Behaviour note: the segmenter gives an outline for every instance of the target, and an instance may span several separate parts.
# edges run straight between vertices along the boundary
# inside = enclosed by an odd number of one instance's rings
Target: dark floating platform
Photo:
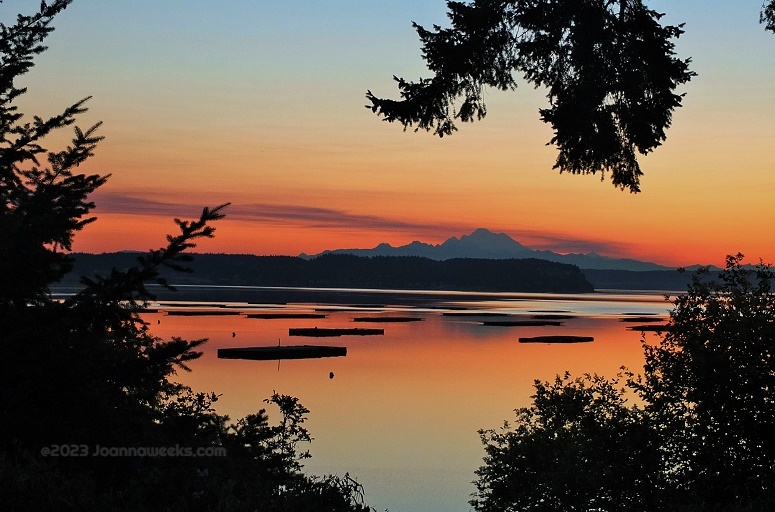
[[[537,320],[495,320],[491,321],[483,321],[482,326],[502,326],[506,327],[513,326],[562,326],[563,322],[559,321]]]
[[[546,336],[526,337],[522,337],[517,340],[521,343],[577,343],[590,342],[594,341],[594,338],[589,336],[572,336],[567,335],[563,336]]]
[[[297,345],[293,346],[268,346],[233,348],[222,348],[217,350],[217,357],[223,359],[277,360],[280,359],[302,359],[345,356],[347,352],[347,347],[303,345]]]
[[[188,303],[184,302],[178,303],[164,302],[160,302],[159,306],[164,308],[171,307],[196,308],[204,308],[223,307],[223,304],[209,303]]]
[[[410,322],[423,321],[423,318],[413,317],[403,317],[393,316],[389,317],[357,317],[352,320],[355,322],[384,323],[397,323]]]
[[[356,312],[360,313],[365,312],[378,312],[381,310],[378,308],[365,307],[359,308],[355,308],[344,306],[330,306],[326,307],[322,307],[314,308],[314,312],[339,313],[343,313],[350,312],[348,313]]]
[[[325,337],[336,337],[344,335],[356,335],[360,336],[371,335],[384,335],[384,329],[358,328],[313,328],[289,328],[289,336]]]
[[[666,332],[671,330],[671,326],[666,324],[655,325],[653,324],[646,325],[640,325],[632,326],[628,327],[629,330],[638,331],[647,331],[662,332]]]
[[[621,319],[620,318],[620,322],[637,323],[664,322],[664,319],[654,316],[629,316]]]
[[[247,318],[266,319],[319,319],[326,318],[327,314],[315,313],[246,313]]]
[[[566,320],[575,318],[575,315],[559,314],[537,314],[532,316],[532,318],[538,320]]]
[[[454,311],[462,311],[471,310],[471,308],[467,306],[455,305],[437,304],[428,305],[429,309],[446,309]]]
[[[547,309],[545,310],[530,310],[531,313],[572,313],[572,311],[568,310],[553,310]]]
[[[510,316],[506,313],[492,312],[461,311],[445,311],[447,312],[442,312],[442,316],[470,317],[503,317]]]
[[[242,312],[234,310],[229,310],[219,309],[221,310],[199,311],[175,310],[168,310],[167,313],[168,316],[238,316]]]

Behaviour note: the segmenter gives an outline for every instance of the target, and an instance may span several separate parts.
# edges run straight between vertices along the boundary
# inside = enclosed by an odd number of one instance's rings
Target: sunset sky
[[[174,230],[172,217],[194,218],[202,206],[233,203],[215,236],[198,247],[197,251],[292,255],[345,247],[372,247],[383,241],[397,246],[417,240],[433,243],[483,227],[508,234],[529,247],[564,252],[595,252],[677,265],[722,263],[725,254],[742,251],[749,260],[775,262],[775,37],[758,23],[761,0],[692,0],[647,2],[671,23],[686,22],[686,33],[677,43],[678,55],[692,58],[697,77],[680,91],[687,93],[664,145],[642,161],[641,194],[614,189],[607,177],[559,175],[553,168],[557,149],[546,145],[552,131],[539,120],[538,109],[546,106],[545,92],[523,83],[513,93],[487,92],[489,116],[442,140],[428,133],[402,132],[401,126],[385,123],[364,107],[368,88],[381,97],[397,97],[392,74],[411,79],[427,76],[411,21],[427,25],[446,22],[443,0],[230,1],[178,0],[76,0],[57,20],[46,51],[23,83],[30,88],[21,105],[25,113],[50,116],[84,96],[94,96],[79,124],[85,127],[102,120],[105,139],[84,171],[113,174],[108,183],[93,196],[99,220],[77,236],[75,250],[93,252],[154,248],[163,245],[163,235]],[[17,12],[34,12],[38,0],[7,0],[0,5],[3,22]]]

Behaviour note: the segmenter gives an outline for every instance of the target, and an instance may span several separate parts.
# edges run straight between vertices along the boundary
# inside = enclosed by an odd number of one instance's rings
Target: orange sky
[[[99,221],[77,236],[74,250],[95,252],[158,247],[173,228],[172,217],[193,217],[202,206],[232,202],[227,219],[219,223],[216,239],[200,244],[199,251],[292,255],[345,247],[372,247],[381,242],[399,245],[418,240],[435,244],[481,227],[506,233],[531,248],[632,257],[667,264],[722,263],[725,254],[741,251],[753,260],[775,261],[775,239],[772,235],[775,153],[775,38],[758,25],[759,0],[735,3],[688,0],[677,7],[666,0],[649,4],[668,13],[669,22],[686,21],[686,33],[677,44],[680,57],[692,56],[697,77],[685,88],[684,106],[676,114],[665,145],[640,162],[645,172],[640,195],[621,191],[595,176],[558,175],[552,168],[557,151],[545,145],[552,133],[537,117],[545,102],[544,93],[524,84],[514,93],[488,92],[488,118],[441,140],[425,133],[403,133],[400,126],[385,124],[363,107],[367,88],[382,96],[396,96],[391,74],[412,78],[426,75],[410,20],[428,24],[444,21],[444,2],[343,2],[325,8],[314,3],[280,5],[275,2],[238,2],[224,6],[195,0],[182,15],[148,0],[117,6],[95,0],[77,0],[55,23],[57,29],[28,79],[24,110],[50,116],[77,98],[94,95],[81,126],[102,120],[105,139],[85,170],[114,175],[94,197]],[[7,8],[36,3],[15,0]]]

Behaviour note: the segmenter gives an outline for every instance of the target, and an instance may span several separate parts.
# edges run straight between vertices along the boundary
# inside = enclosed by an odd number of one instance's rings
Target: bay
[[[305,467],[310,474],[348,474],[364,486],[366,503],[381,511],[466,511],[484,451],[477,432],[484,428],[496,428],[514,417],[513,409],[529,405],[535,379],[548,380],[568,370],[575,377],[589,372],[613,377],[623,365],[637,372],[642,368],[642,340],[657,340],[657,334],[631,330],[633,323],[622,320],[644,315],[665,320],[671,306],[663,294],[607,291],[576,295],[362,290],[279,289],[239,287],[230,294],[228,288],[187,289],[186,297],[201,297],[206,300],[164,301],[148,304],[155,311],[143,314],[153,334],[160,337],[208,338],[202,357],[190,364],[191,372],[178,372],[177,379],[197,391],[214,391],[220,395],[215,409],[235,420],[265,407],[275,421],[280,413],[262,402],[275,391],[295,396],[311,411],[305,424],[314,438]],[[217,348],[277,345],[315,344],[347,347],[346,357],[299,360],[265,361],[217,359]],[[289,328],[382,328],[385,335],[324,338],[289,337]],[[519,343],[517,338],[549,335],[594,336],[592,343],[567,344]],[[533,320],[556,317],[563,325],[535,326],[483,326],[489,320]],[[410,317],[422,320],[409,322],[355,321],[366,318],[377,321],[386,317]],[[260,292],[260,303],[246,301],[246,292]],[[269,318],[248,318],[254,313],[268,313]],[[207,301],[215,290],[218,301]],[[325,318],[287,318],[294,315]],[[310,297],[326,299],[309,303]]]

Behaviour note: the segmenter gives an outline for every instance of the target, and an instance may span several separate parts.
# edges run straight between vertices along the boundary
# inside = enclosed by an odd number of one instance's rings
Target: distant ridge
[[[459,238],[453,236],[440,244],[436,245],[415,241],[403,246],[394,247],[387,243],[382,243],[371,249],[338,249],[326,251],[312,256],[302,253],[298,257],[307,259],[325,254],[350,254],[360,256],[418,256],[440,261],[458,258],[493,259],[518,259],[535,258],[555,262],[575,265],[581,269],[643,271],[672,270],[676,268],[633,259],[618,259],[599,255],[593,252],[585,254],[560,254],[546,250],[533,250],[521,244],[504,233],[496,233],[484,228],[478,228],[468,235],[464,235]]]
[[[589,293],[595,288],[576,266],[531,258],[525,259],[489,259],[455,258],[442,261],[414,256],[384,256],[366,257],[343,254],[328,254],[309,259],[287,256],[272,256],[209,254],[195,254],[188,265],[194,272],[189,274],[178,273],[165,268],[160,270],[162,277],[177,285],[198,285],[369,289],[426,290],[496,292]],[[77,286],[80,276],[108,275],[113,268],[124,269],[137,265],[137,254],[128,253],[84,254],[73,254],[74,270],[60,283],[65,286]]]

